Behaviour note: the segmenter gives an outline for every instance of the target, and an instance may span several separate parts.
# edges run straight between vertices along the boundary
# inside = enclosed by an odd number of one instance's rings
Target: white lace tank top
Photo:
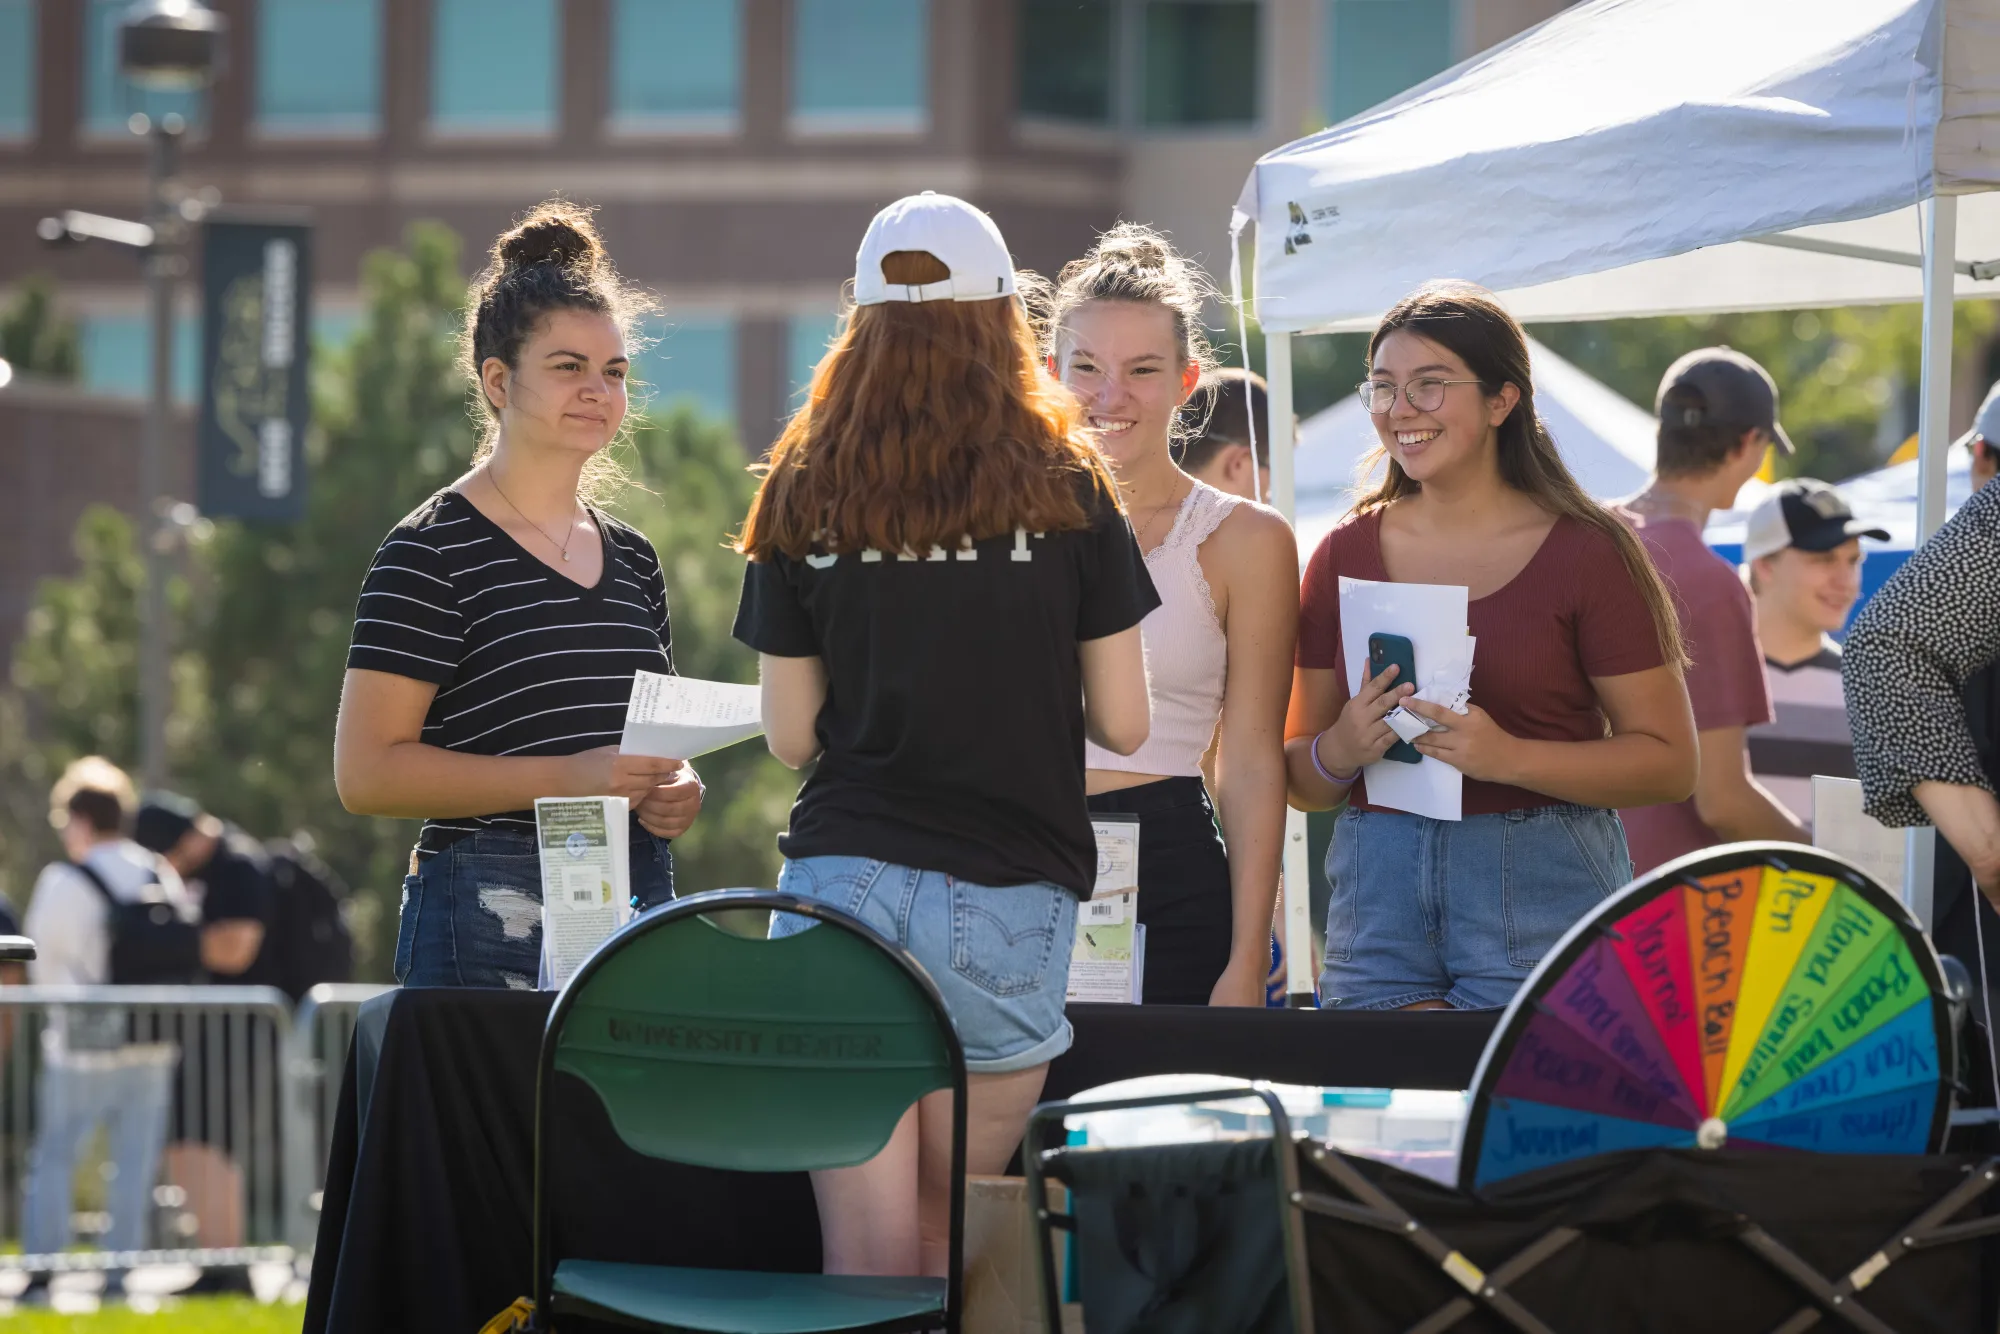
[[[1222,703],[1227,665],[1227,642],[1197,556],[1198,548],[1241,501],[1197,480],[1179,509],[1166,539],[1144,558],[1162,604],[1143,619],[1141,629],[1149,687],[1151,726],[1147,741],[1129,757],[1086,742],[1086,768],[1171,776],[1200,776],[1200,762],[1214,735]]]

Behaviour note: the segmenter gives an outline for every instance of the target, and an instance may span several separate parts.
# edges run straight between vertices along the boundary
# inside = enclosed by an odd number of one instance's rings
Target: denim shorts
[[[1503,1007],[1543,956],[1581,916],[1633,877],[1623,826],[1613,811],[1563,804],[1443,821],[1397,812],[1350,809],[1339,818],[1324,868],[1330,885],[1325,964],[1319,979],[1320,1004],[1331,1009],[1392,1009],[1440,999],[1458,1009]]]
[[[541,874],[536,838],[530,834],[489,830],[462,837],[420,863],[418,871],[404,879],[394,971],[402,985],[536,989],[541,950]],[[650,907],[673,897],[672,860],[667,841],[635,828],[630,847],[630,870],[635,907]]]
[[[1078,902],[1070,893],[1048,882],[1002,887],[981,886],[941,873],[855,856],[819,856],[786,861],[777,884],[780,891],[816,899],[850,912],[911,953],[936,983],[959,1036],[971,1074],[995,1074],[1033,1068],[1067,1051],[1074,1035],[1063,1011]],[[778,939],[816,926],[809,918],[775,913],[769,935]]]

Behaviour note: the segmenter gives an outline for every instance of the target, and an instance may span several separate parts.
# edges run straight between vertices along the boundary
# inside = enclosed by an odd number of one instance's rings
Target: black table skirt
[[[339,1105],[304,1324],[305,1334],[470,1334],[531,1287],[533,1090],[537,1051],[553,994],[436,989],[400,992],[389,1016],[363,1128],[358,1122],[352,1052]],[[1110,1081],[1150,1074],[1200,1072],[1301,1084],[1466,1088],[1496,1014],[1226,1010],[1186,1007],[1073,1006],[1076,1044],[1052,1065],[1044,1096],[1058,1099]],[[595,1098],[579,1081],[560,1075],[554,1103],[566,1148],[554,1158],[553,1209],[562,1253],[609,1260],[814,1272],[820,1265],[819,1222],[805,1175],[730,1173],[649,1160],[622,1146]]]

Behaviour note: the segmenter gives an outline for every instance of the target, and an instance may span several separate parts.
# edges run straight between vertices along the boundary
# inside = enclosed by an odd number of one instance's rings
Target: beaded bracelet
[[[1358,779],[1359,769],[1345,775],[1339,775],[1329,771],[1320,758],[1318,751],[1318,741],[1324,736],[1324,732],[1315,736],[1309,748],[1309,754],[1314,767],[1321,777],[1334,786],[1349,786]]]

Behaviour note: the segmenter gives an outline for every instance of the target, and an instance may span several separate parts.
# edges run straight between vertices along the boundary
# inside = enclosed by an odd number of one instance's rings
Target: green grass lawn
[[[0,1319],[0,1334],[298,1334],[302,1321],[302,1306],[281,1303],[264,1305],[245,1297],[191,1298],[164,1306],[158,1313],[142,1314],[121,1306],[86,1315],[67,1315],[44,1310],[25,1311]]]

